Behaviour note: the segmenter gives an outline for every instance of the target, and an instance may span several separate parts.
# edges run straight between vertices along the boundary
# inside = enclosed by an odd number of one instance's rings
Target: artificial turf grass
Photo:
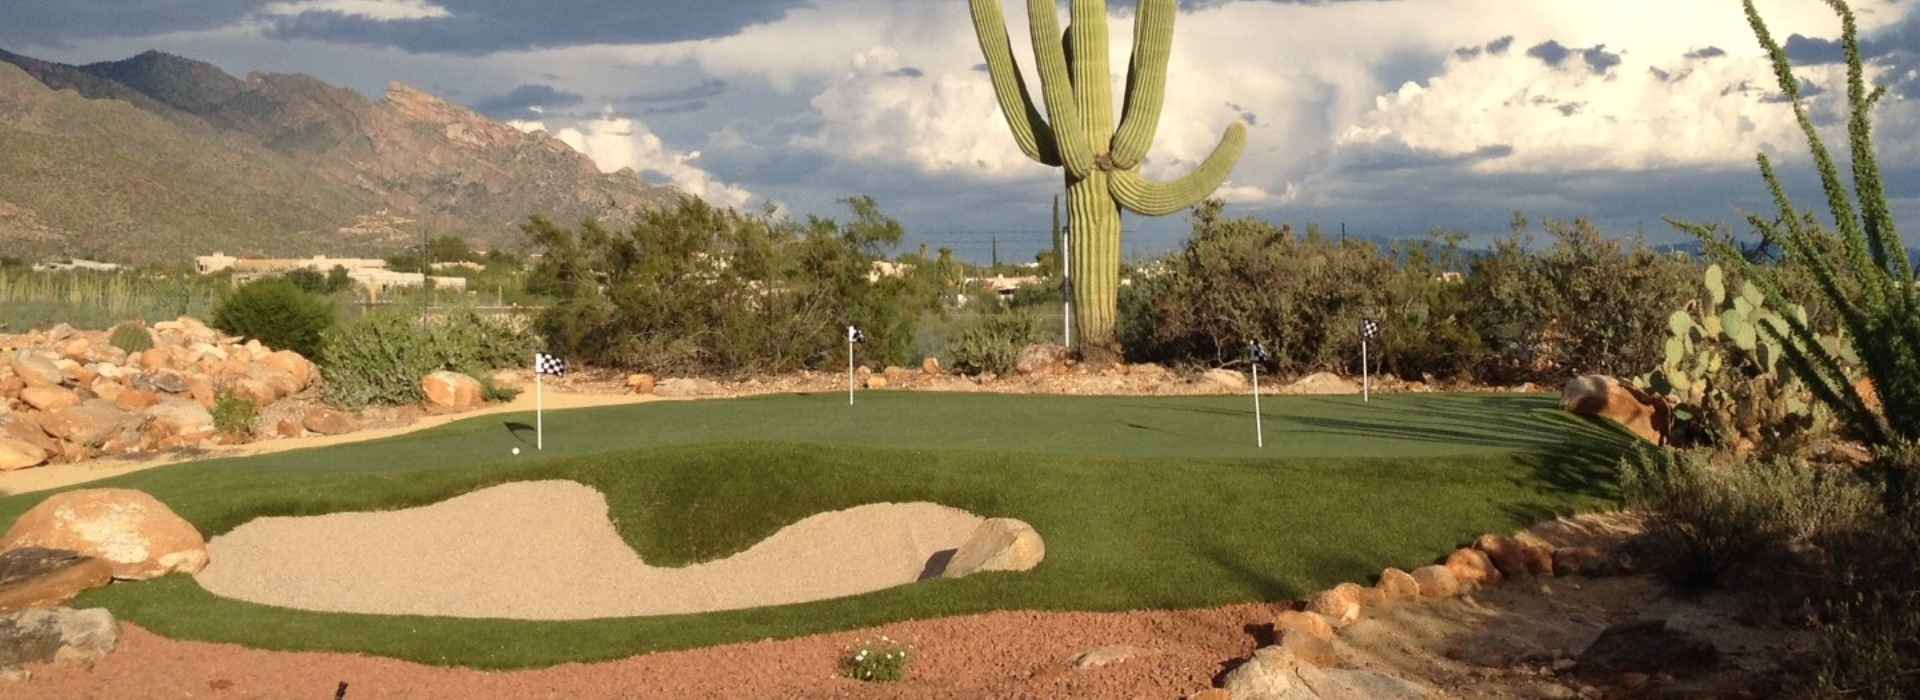
[[[77,605],[102,605],[163,635],[271,648],[365,652],[435,664],[506,668],[624,657],[634,653],[839,630],[901,620],[1004,609],[1105,610],[1196,607],[1293,597],[1338,581],[1365,580],[1388,564],[1408,569],[1483,531],[1504,530],[1611,499],[1611,464],[1621,433],[1561,415],[1540,398],[1397,396],[1365,406],[1309,397],[1269,401],[1269,448],[1254,451],[1233,399],[1091,399],[903,395],[869,396],[865,415],[811,396],[580,410],[548,416],[550,457],[483,460],[512,441],[496,416],[379,442],[161,468],[102,483],[150,491],[212,536],[259,515],[306,514],[422,505],[500,482],[553,478],[577,480],[605,492],[621,535],[649,562],[672,565],[733,554],[806,515],[873,502],[922,500],[1029,521],[1047,538],[1049,557],[1036,571],[920,584],[844,599],[745,611],[574,622],[537,622],[312,613],[212,597],[186,577],[92,590]],[[0,521],[9,522],[43,493],[0,500]],[[971,419],[941,430],[958,448],[928,438],[927,421]],[[792,424],[743,430],[768,416],[786,416]],[[623,449],[587,455],[590,434],[595,445]]]

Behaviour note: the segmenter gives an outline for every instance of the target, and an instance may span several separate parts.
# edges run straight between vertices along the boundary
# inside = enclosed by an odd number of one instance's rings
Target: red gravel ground
[[[125,623],[118,648],[91,668],[36,666],[30,682],[0,688],[0,696],[11,698],[330,698],[343,680],[350,700],[386,698],[1178,698],[1208,687],[1227,665],[1247,658],[1261,640],[1257,634],[1286,604],[1251,604],[1204,610],[1124,613],[1050,613],[1008,612],[902,623],[851,632],[645,655],[618,661],[503,673],[433,667],[389,659],[347,654],[261,651],[233,645],[170,640]],[[881,635],[907,642],[915,652],[905,682],[869,685],[837,676],[835,662],[842,650],[859,640]],[[1069,659],[1093,648],[1119,645],[1149,650],[1146,655],[1096,669],[1073,671]]]

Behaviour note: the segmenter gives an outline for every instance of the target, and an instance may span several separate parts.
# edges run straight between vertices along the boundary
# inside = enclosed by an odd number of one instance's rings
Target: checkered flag
[[[559,377],[563,377],[567,371],[567,363],[561,358],[545,353],[536,353],[534,370],[538,374]]]
[[[866,338],[863,332],[853,325],[847,326],[847,340],[851,343],[864,343]]]
[[[1249,354],[1252,361],[1256,363],[1268,362],[1272,359],[1269,354],[1257,340],[1249,340]]]
[[[1363,338],[1369,339],[1373,339],[1377,337],[1379,333],[1379,322],[1373,319],[1363,319],[1361,326],[1361,334]]]

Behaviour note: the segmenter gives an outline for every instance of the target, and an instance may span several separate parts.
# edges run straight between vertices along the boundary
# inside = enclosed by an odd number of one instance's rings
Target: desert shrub
[[[418,402],[423,398],[418,380],[432,372],[446,369],[480,377],[493,368],[519,366],[531,361],[531,340],[509,326],[467,310],[458,310],[438,319],[421,320],[399,311],[385,311],[359,318],[327,334],[319,359],[329,401],[353,408],[376,404],[405,404]]]
[[[129,322],[120,324],[113,329],[109,337],[109,344],[127,353],[141,352],[153,348],[153,339],[149,330],[142,324]]]
[[[1852,472],[1818,467],[1785,457],[1715,466],[1704,452],[1644,449],[1624,459],[1620,486],[1627,505],[1649,513],[1648,535],[1672,557],[1663,572],[1674,583],[1690,587],[1719,585],[1726,574],[1764,553],[1798,543],[1841,541],[1865,531],[1877,515],[1878,490]]]
[[[335,323],[335,310],[326,299],[302,291],[292,283],[282,279],[266,279],[243,285],[226,298],[215,308],[210,325],[229,334],[257,339],[272,348],[293,350],[311,358],[317,353],[322,335]]]
[[[1013,372],[1021,351],[1040,336],[1032,316],[1017,311],[985,315],[965,328],[949,342],[946,353],[952,368],[967,375],[988,373],[1003,375]]]
[[[905,232],[865,197],[846,200],[855,215],[845,224],[817,218],[800,223],[768,214],[744,214],[685,197],[678,206],[647,212],[628,230],[613,233],[587,221],[575,232],[536,218],[523,227],[542,259],[528,275],[528,291],[553,297],[556,301],[534,322],[539,334],[558,350],[595,365],[671,373],[779,371],[844,363],[846,324],[859,325],[868,339],[860,357],[876,363],[903,364],[912,361],[914,321],[938,299],[922,282],[904,277],[869,278],[878,253],[897,244]]]
[[[852,646],[842,654],[839,665],[842,675],[848,678],[869,682],[896,682],[904,679],[910,656],[910,649],[905,645],[882,636],[875,639],[862,641]]]
[[[521,393],[519,389],[497,385],[489,379],[479,378],[483,388],[482,399],[487,402],[508,402],[514,400]]]
[[[221,434],[244,438],[251,437],[254,432],[254,427],[258,414],[258,406],[251,400],[228,394],[221,394],[211,412],[215,428]]]

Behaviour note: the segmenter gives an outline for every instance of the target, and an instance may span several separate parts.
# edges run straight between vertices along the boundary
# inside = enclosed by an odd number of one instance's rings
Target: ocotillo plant
[[[1151,182],[1138,172],[1155,136],[1164,100],[1176,7],[1176,0],[1140,0],[1135,19],[1135,37],[1122,117],[1117,131],[1114,127],[1109,60],[1106,0],[1071,0],[1071,27],[1062,34],[1055,0],[1028,0],[1032,41],[1041,82],[1046,117],[1036,108],[1013,54],[999,0],[970,0],[974,25],[1002,111],[1022,152],[1039,163],[1064,168],[1069,205],[1069,228],[1075,319],[1083,356],[1101,362],[1119,357],[1114,335],[1121,243],[1121,208],[1151,217],[1171,214],[1201,201],[1223,183],[1244,150],[1247,129],[1237,122],[1228,129],[1212,154],[1193,173],[1172,182]]]

